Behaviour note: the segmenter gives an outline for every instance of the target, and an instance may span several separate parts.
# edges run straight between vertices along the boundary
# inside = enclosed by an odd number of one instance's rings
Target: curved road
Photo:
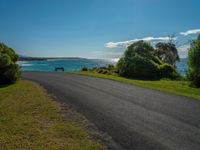
[[[41,84],[50,92],[57,96],[58,98],[74,107],[75,109],[83,114],[101,130],[107,133],[120,145],[125,149],[136,150],[200,150],[200,101],[184,97],[144,88],[115,81],[86,76],[65,73],[31,72],[23,72],[22,75],[23,78],[35,81]]]

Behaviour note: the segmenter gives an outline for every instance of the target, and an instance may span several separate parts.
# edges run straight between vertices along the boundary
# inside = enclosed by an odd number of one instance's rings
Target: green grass
[[[0,87],[0,150],[26,150],[28,149],[41,150],[98,150],[103,149],[101,145],[93,141],[89,136],[84,129],[71,121],[67,121],[61,113],[61,108],[57,102],[52,101],[43,89],[35,83],[29,81],[25,81],[21,80],[15,84],[8,86]]]
[[[121,82],[132,84],[148,88],[163,91],[170,93],[171,93],[184,96],[191,97],[196,99],[200,99],[200,88],[193,88],[189,86],[189,82],[185,81],[177,81],[165,80],[153,81],[135,80],[122,77],[111,75],[100,74],[98,73],[87,71],[76,71],[74,72],[70,72],[72,73],[86,75],[98,77],[103,78],[120,81]]]

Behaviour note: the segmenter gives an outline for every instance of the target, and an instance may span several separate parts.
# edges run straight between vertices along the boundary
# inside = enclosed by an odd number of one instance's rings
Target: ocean
[[[73,71],[80,70],[84,67],[91,68],[96,67],[100,67],[104,66],[108,64],[112,64],[115,62],[111,60],[95,59],[49,59],[51,60],[43,61],[19,61],[18,63],[20,66],[22,71],[54,71],[54,69],[58,67],[62,67],[67,71]]]
[[[104,66],[108,64],[116,64],[116,60],[112,60],[94,59],[56,59],[55,60],[49,59],[51,60],[43,61],[19,61],[18,63],[20,66],[22,71],[55,71],[53,70],[57,67],[62,67],[67,71],[73,71],[80,70],[84,67],[91,68],[96,67],[100,67]],[[177,62],[177,71],[183,75],[185,75],[187,70],[187,59],[181,59],[181,61],[179,62]]]

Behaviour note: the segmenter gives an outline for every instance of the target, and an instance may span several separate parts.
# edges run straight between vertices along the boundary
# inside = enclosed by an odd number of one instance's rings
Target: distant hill
[[[20,54],[18,62],[19,61],[45,61],[49,60],[64,59],[83,59],[85,58],[73,57],[36,57],[22,56]]]

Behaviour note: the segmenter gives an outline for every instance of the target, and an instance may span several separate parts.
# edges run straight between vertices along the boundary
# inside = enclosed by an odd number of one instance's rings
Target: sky
[[[189,47],[189,41],[197,37],[198,33],[200,34],[200,23],[199,12],[200,0],[0,0],[0,19],[0,41],[6,44],[16,50],[18,54],[26,56],[49,57],[73,57],[96,58],[116,58],[120,57],[128,45],[139,40],[144,40],[153,44],[157,42],[166,42],[169,35],[174,35],[174,40],[177,44],[178,49],[181,57],[187,57],[187,50]]]

